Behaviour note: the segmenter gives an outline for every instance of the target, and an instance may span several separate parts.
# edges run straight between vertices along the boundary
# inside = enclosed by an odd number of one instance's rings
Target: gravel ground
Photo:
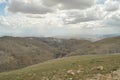
[[[88,78],[85,80],[120,80],[120,69],[116,71],[114,71],[109,74],[104,75],[100,74],[95,75],[93,78]]]

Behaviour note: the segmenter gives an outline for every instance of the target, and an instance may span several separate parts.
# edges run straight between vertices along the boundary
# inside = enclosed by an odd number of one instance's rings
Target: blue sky
[[[98,0],[98,4],[104,4],[105,0]]]
[[[0,15],[4,15],[4,12],[5,4],[0,4]]]
[[[5,10],[6,4],[6,3],[0,3],[0,15],[5,15],[4,8]]]
[[[2,0],[0,0],[0,31],[0,36],[6,35],[19,36],[38,36],[42,35],[47,36],[54,36],[61,35],[65,36],[84,35],[89,35],[98,34],[102,35],[107,34],[120,34],[120,1],[118,0],[98,0],[96,4],[95,2],[94,4],[95,0],[10,0],[9,2],[5,2],[1,3]],[[5,7],[7,13],[5,13]],[[7,9],[6,7],[7,5]]]

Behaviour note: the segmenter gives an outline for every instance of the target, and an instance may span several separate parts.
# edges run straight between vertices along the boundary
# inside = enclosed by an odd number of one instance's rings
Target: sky
[[[65,36],[70,37],[75,36],[79,37],[83,35],[85,36],[94,35],[104,35],[115,34],[120,35],[120,0],[0,0],[0,36],[27,36],[44,37],[48,37]]]

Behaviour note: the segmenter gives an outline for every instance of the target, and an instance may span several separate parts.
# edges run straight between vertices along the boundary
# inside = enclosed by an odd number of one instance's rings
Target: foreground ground
[[[120,54],[116,54],[112,55],[93,55],[81,56],[77,56],[62,58],[54,60],[52,60],[42,63],[28,67],[27,67],[23,69],[18,70],[9,72],[6,72],[0,73],[0,80],[120,80]]]

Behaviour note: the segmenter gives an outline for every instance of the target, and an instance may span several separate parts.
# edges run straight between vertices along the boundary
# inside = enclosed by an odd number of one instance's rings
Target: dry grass
[[[0,73],[0,80],[81,80],[79,79],[84,80],[87,78],[93,77],[95,75],[99,73],[100,74],[107,74],[113,72],[111,71],[115,71],[120,68],[120,54],[116,54],[112,55],[93,55],[81,56],[77,56],[62,58],[54,60],[52,60],[42,63],[28,67],[27,67],[23,69],[18,70],[9,72],[6,72]],[[101,65],[101,69],[100,67]]]

